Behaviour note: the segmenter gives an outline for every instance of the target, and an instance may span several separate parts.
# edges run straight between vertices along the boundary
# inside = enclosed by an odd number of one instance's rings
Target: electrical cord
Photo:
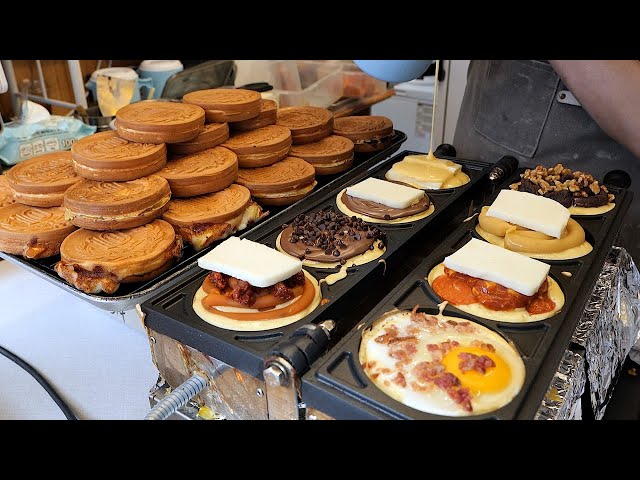
[[[48,394],[58,406],[68,420],[78,420],[76,416],[68,405],[60,396],[50,383],[32,366],[20,357],[12,352],[1,346],[0,347],[0,354],[1,354],[19,366],[32,376],[45,390]]]

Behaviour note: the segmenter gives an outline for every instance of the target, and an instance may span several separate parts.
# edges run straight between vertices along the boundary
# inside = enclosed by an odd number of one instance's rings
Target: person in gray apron
[[[635,127],[638,137],[634,138],[632,125],[640,125],[640,118],[621,118],[620,104],[612,100],[610,108],[618,108],[613,120],[607,118],[607,105],[600,99],[589,99],[589,88],[580,85],[588,76],[577,76],[586,63],[572,65],[566,62],[554,63],[563,78],[576,87],[573,95],[549,62],[534,60],[497,60],[485,61],[471,60],[467,76],[467,83],[455,132],[453,144],[460,157],[494,162],[505,155],[515,156],[523,167],[550,166],[560,163],[569,168],[590,173],[601,182],[607,172],[615,169],[624,170],[631,176],[632,182],[630,189],[640,195],[640,153],[639,149],[640,127]],[[632,202],[617,243],[626,248],[640,266],[640,199],[636,198]],[[600,124],[627,146],[619,143],[608,135],[593,119],[586,106],[590,107],[594,117],[601,119]],[[628,97],[631,103],[640,98],[640,82],[632,84],[638,91]],[[582,96],[582,102],[575,98]]]

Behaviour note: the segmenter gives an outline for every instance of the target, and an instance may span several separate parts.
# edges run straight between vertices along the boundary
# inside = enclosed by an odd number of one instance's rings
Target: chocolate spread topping
[[[341,197],[341,200],[351,211],[366,215],[373,218],[389,220],[411,216],[424,212],[429,208],[430,202],[429,197],[426,195],[418,202],[405,208],[393,208],[382,204],[353,197],[344,192]]]
[[[345,264],[347,259],[354,257],[378,246],[383,248],[386,234],[374,226],[370,225],[354,216],[350,217],[336,212],[332,209],[319,211],[309,215],[298,215],[291,225],[283,225],[283,230],[280,242],[282,249],[289,254],[298,258],[327,263],[339,262]]]

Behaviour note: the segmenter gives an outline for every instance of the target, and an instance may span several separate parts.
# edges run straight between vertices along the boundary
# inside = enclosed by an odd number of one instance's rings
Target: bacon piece
[[[412,371],[413,375],[418,379],[424,382],[428,382],[432,381],[436,377],[445,371],[445,367],[441,364],[436,362],[421,362],[416,364]]]
[[[406,380],[404,376],[401,372],[398,372],[394,378],[392,380],[393,382],[402,387],[406,387]]]
[[[446,353],[453,348],[459,346],[459,342],[455,341],[446,341],[439,344],[427,344],[426,349],[431,353],[432,357],[432,361],[441,361]]]
[[[279,282],[273,285],[268,288],[269,293],[274,296],[285,301],[291,300],[294,296],[294,293],[292,289],[286,286],[284,282]]]
[[[410,326],[406,327],[406,330],[409,335],[416,336],[420,333],[421,330],[417,327],[412,325],[408,325]]]
[[[212,271],[209,275],[209,280],[211,284],[221,291],[221,292],[225,290],[228,284],[227,280],[228,276],[219,272]]]
[[[389,356],[398,360],[406,360],[412,357],[417,351],[416,346],[418,342],[416,337],[400,337],[391,339],[389,343]]]
[[[433,380],[435,385],[445,390],[452,388],[450,387],[455,387],[460,386],[460,380],[456,376],[449,372],[445,372],[437,377]]]
[[[455,331],[459,333],[472,333],[476,332],[476,328],[471,322],[465,321],[463,322],[458,322],[457,326],[454,327]]]
[[[305,284],[306,280],[305,276],[302,270],[294,275],[284,281],[284,283],[287,287],[292,288],[296,287],[297,286],[302,286]]]
[[[491,344],[482,342],[483,341],[477,340],[473,340],[470,344],[474,346],[490,352],[495,352],[495,348]]]
[[[450,350],[454,348],[459,346],[459,342],[458,342],[454,340],[452,341],[447,341],[443,342],[440,344],[440,348],[446,353]]]
[[[460,360],[459,367],[462,372],[466,372],[474,370],[481,374],[485,374],[488,369],[496,366],[495,362],[490,358],[485,355],[480,356],[466,352],[462,352],[457,355]]]
[[[398,336],[398,332],[396,326],[395,328],[395,324],[385,328],[385,333],[375,338],[376,343],[387,344],[391,341],[390,340]]]
[[[471,395],[469,389],[465,387],[460,388],[451,388],[447,390],[447,394],[458,404],[467,412],[472,412],[473,410],[471,403]]]
[[[404,359],[406,360],[397,361],[395,364],[396,369],[398,369],[400,370],[407,366],[411,363],[411,359]]]
[[[417,311],[420,305],[416,305],[413,309],[411,313],[411,321],[418,324],[419,328],[427,331],[430,327],[434,327],[438,322],[437,317],[420,312]]]
[[[234,300],[244,306],[249,307],[255,302],[256,298],[256,293],[253,287],[247,282],[243,280],[235,279],[231,296]]]

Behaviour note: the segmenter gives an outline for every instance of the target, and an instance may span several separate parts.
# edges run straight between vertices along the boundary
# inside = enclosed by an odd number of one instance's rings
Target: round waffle
[[[0,209],[0,251],[12,254],[21,255],[26,258],[32,259],[49,257],[58,254],[62,241],[77,228],[64,218],[64,209],[60,207],[41,208],[15,203]]]
[[[116,230],[136,227],[148,223],[161,216],[163,212],[167,209],[171,194],[168,182],[163,178],[156,175],[126,182],[98,182],[87,180],[82,181],[66,192],[64,200],[65,215],[76,226],[93,230]]]
[[[184,103],[148,100],[129,104],[119,109],[116,114],[116,126],[119,136],[133,142],[161,144],[159,143],[177,143],[189,141],[197,137],[203,129],[205,117],[204,110],[197,106]]]
[[[294,145],[316,142],[330,135],[331,135],[334,125],[334,118],[332,112],[324,108],[312,106],[302,106],[300,107],[289,107],[278,110],[277,117],[277,125],[285,126],[291,130]]]
[[[10,169],[6,176],[9,185],[13,192],[15,201],[28,205],[42,207],[50,207],[62,205],[64,193],[70,187],[83,179],[74,172],[71,151],[61,151],[42,155],[22,162]]]
[[[317,175],[326,175],[340,173],[346,171],[352,166],[354,157],[354,144],[350,139],[335,135],[331,135],[317,142],[300,145],[294,145],[290,151],[290,155],[300,158],[312,164],[315,169]]]
[[[201,133],[195,138],[189,141],[169,145],[168,149],[171,153],[183,155],[195,153],[220,145],[229,138],[229,127],[227,123],[210,123],[205,125]]]
[[[187,155],[174,157],[158,174],[166,179],[170,183],[172,194],[176,197],[190,197],[218,191],[228,187],[238,178],[238,159],[235,153],[223,147],[215,147],[203,151]]]
[[[207,122],[234,122],[246,120],[258,116],[261,110],[262,98],[260,93],[251,90],[239,89],[226,89],[221,88],[215,89],[200,90],[188,93],[183,97],[183,101],[188,104],[195,104],[205,109]]]
[[[165,221],[159,219],[145,225],[125,230],[100,232],[81,229],[68,236],[60,247],[61,261],[56,264],[54,268],[59,275],[77,288],[88,293],[114,293],[121,283],[147,281],[169,269],[181,254],[182,244],[181,238],[175,234],[173,227]]]
[[[291,132],[285,127],[274,125],[264,127],[250,131],[237,134],[231,137],[223,146],[230,149],[237,154],[239,164],[241,168],[252,168],[270,165],[285,158],[288,154],[292,143]]]
[[[374,152],[382,150],[388,147],[392,141],[394,132],[392,123],[389,118],[382,116],[352,116],[348,117],[342,117],[335,120],[333,131],[334,134],[350,138],[354,143],[355,152]]]
[[[277,120],[277,103],[272,100],[264,100],[263,98],[259,115],[253,118],[233,123],[232,126],[234,130],[241,131],[247,131],[275,124]]]
[[[315,179],[315,171],[312,165],[299,158],[293,157],[288,157],[267,167],[248,169],[240,169],[237,182],[250,190],[252,196],[261,203],[267,205],[289,205],[299,200],[310,193],[317,183]]]
[[[87,136],[75,142],[71,150],[75,172],[80,176],[91,180],[102,181],[125,181],[137,179],[154,173],[163,168],[166,163],[166,144],[137,143],[131,142],[118,136],[117,132],[112,130]]]

